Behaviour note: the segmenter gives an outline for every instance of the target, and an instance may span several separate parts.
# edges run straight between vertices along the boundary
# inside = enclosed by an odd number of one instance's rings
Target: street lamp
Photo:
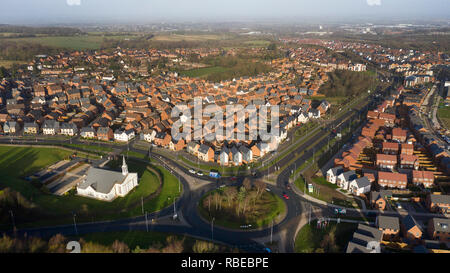
[[[147,211],[145,211],[145,214],[146,228],[147,233],[149,231],[148,226],[148,222]]]
[[[14,232],[16,229],[14,217],[13,211],[11,210],[9,210],[9,212],[11,216],[13,227]]]
[[[78,235],[78,232],[76,222],[76,217],[75,219],[76,215],[73,211],[73,216],[74,226],[75,234]]]

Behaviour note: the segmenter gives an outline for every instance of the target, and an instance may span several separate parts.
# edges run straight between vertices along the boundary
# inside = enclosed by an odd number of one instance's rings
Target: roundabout
[[[197,211],[202,220],[225,229],[237,230],[241,231],[246,230],[253,230],[264,229],[279,223],[286,217],[286,205],[281,198],[271,192],[263,182],[256,181],[253,183],[249,183],[244,182],[242,186],[222,186],[217,189],[208,192],[201,197],[197,207]]]

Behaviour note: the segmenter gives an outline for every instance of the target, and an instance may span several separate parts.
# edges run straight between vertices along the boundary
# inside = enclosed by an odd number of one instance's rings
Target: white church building
[[[77,187],[77,195],[93,198],[104,201],[111,201],[118,197],[124,197],[134,188],[138,185],[138,177],[137,173],[129,173],[125,158],[123,157],[122,173],[98,168],[90,167],[85,178]]]

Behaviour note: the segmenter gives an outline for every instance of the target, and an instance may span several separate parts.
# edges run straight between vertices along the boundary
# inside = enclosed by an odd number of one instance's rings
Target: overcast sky
[[[168,21],[225,20],[256,20],[260,21],[278,19],[292,19],[302,23],[302,18],[313,18],[326,20],[336,18],[349,20],[359,18],[375,19],[380,18],[403,19],[450,19],[450,0],[0,0],[1,5],[0,14],[0,23],[21,23],[25,24],[34,23],[78,23],[99,21],[118,22],[155,22],[163,20]]]

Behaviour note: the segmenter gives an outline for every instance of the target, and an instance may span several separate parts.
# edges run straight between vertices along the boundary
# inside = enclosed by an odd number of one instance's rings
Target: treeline
[[[319,88],[319,93],[323,94],[328,97],[351,97],[356,96],[373,88],[377,80],[375,75],[373,75],[369,72],[356,72],[345,70],[336,70],[329,73],[329,80]]]
[[[0,25],[0,33],[9,33],[22,34],[28,37],[33,36],[39,34],[43,34],[51,36],[71,36],[80,34],[84,33],[80,30],[75,28],[65,27],[29,27],[25,26],[5,25]]]
[[[132,249],[129,245],[116,239],[112,244],[107,245],[91,241],[87,241],[82,238],[78,240],[81,248],[81,253],[216,253],[231,252],[227,247],[217,245],[213,243],[204,241],[196,240],[192,243],[188,243],[186,238],[179,238],[176,236],[167,236],[165,242],[157,242],[146,248],[142,248],[138,245]],[[71,239],[59,234],[53,236],[48,241],[38,237],[30,237],[25,235],[24,237],[12,237],[4,234],[0,239],[0,253],[68,253],[72,251],[66,249],[68,243]],[[232,252],[238,252],[235,248]]]
[[[34,58],[35,55],[44,54],[48,55],[55,54],[59,52],[59,50],[55,48],[42,45],[38,43],[21,42],[9,41],[2,41],[0,44],[0,59],[7,60],[24,61],[28,61]]]

